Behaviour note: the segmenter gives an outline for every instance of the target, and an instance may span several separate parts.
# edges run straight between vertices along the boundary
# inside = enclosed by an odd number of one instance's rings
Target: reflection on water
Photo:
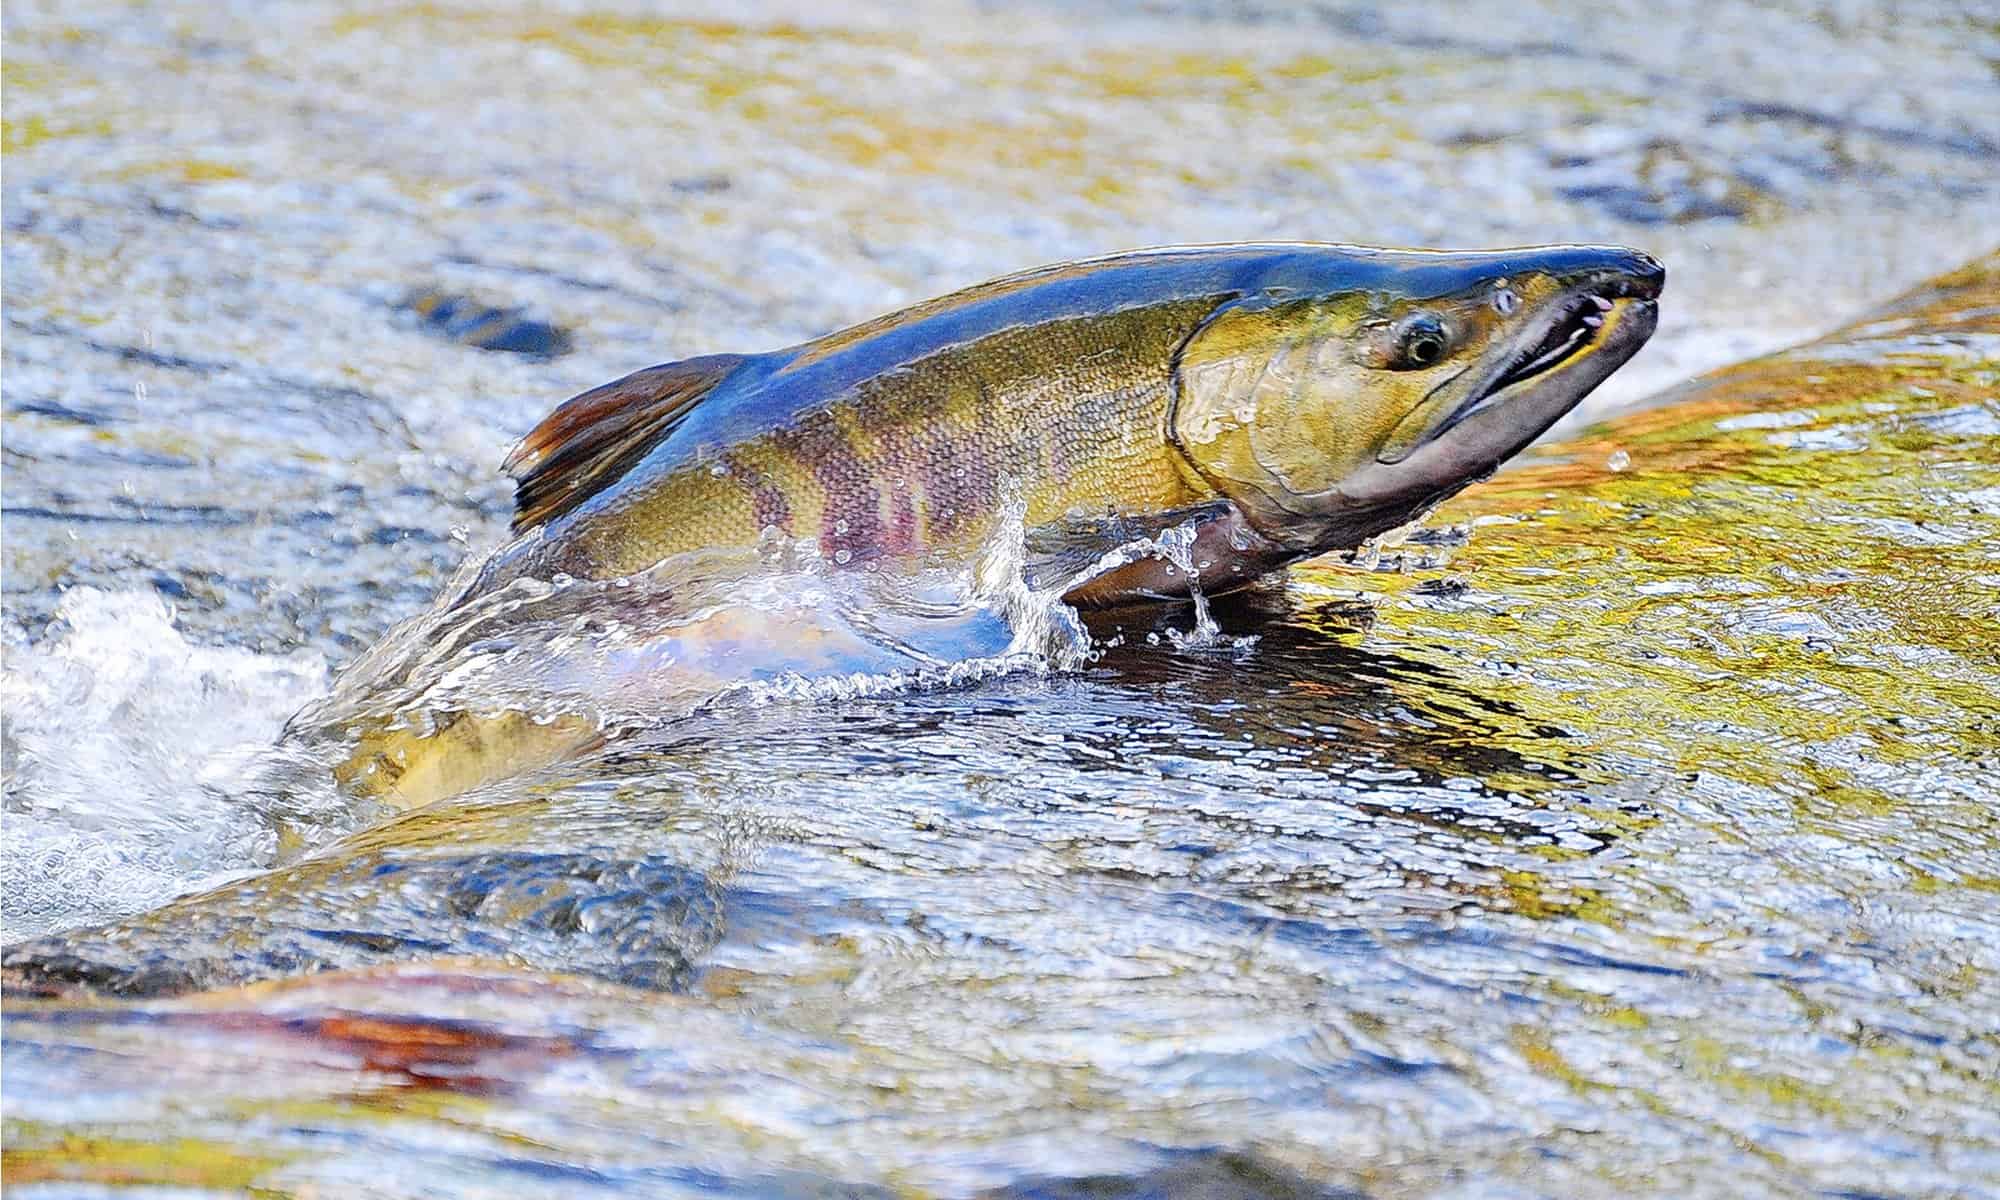
[[[556,588],[530,656],[467,637],[401,645],[367,696],[601,706],[569,758],[414,812],[375,811],[326,786],[321,759],[263,754],[285,719],[500,531],[499,451],[557,395],[664,356],[779,344],[991,272],[1127,243],[1282,235],[1471,244],[1602,237],[1662,250],[1677,278],[1658,374],[1826,324],[1991,236],[1991,29],[1969,12],[1652,4],[1645,16],[1605,4],[1450,15],[1435,9],[1013,14],[837,14],[832,31],[583,12],[292,9],[251,38],[226,10],[8,9],[6,125],[6,922],[6,1057],[6,1182],[27,1195],[159,1185],[195,1193],[503,1195],[1975,1195],[2000,1179],[2000,652],[2000,263],[1989,257],[1824,342],[1724,371],[1556,448],[1453,503],[1412,541],[1214,606],[1211,637],[1184,611],[1092,615],[1090,659],[1008,655],[1020,630],[979,609],[886,616],[869,594],[798,606],[797,665],[875,654],[826,688],[617,693],[658,673],[603,669],[603,612]],[[456,297],[575,337],[566,357],[490,353],[407,311],[413,294]],[[991,657],[978,682],[912,687],[907,668]],[[355,717],[341,691],[294,729]]]

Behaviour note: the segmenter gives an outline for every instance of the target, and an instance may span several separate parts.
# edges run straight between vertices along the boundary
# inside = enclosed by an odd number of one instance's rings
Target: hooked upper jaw
[[[1621,277],[1576,287],[1547,307],[1548,311],[1504,347],[1504,353],[1484,367],[1482,376],[1462,403],[1425,440],[1440,438],[1475,414],[1523,395],[1525,385],[1537,377],[1564,368],[1580,356],[1612,354],[1611,369],[1623,363],[1651,333],[1656,317],[1660,277],[1648,281]],[[1633,340],[1636,322],[1645,324],[1645,333]],[[1587,393],[1588,388],[1575,392],[1572,403]]]
[[[1525,424],[1538,416],[1543,405],[1521,402],[1565,393],[1570,408],[1642,346],[1657,322],[1657,300],[1664,284],[1664,268],[1648,255],[1622,251],[1630,260],[1574,278],[1513,337],[1503,342],[1464,375],[1471,383],[1454,409],[1419,439],[1379,455],[1383,463],[1401,462],[1478,414],[1503,406],[1517,409],[1509,415]],[[1566,407],[1528,434],[1524,446],[1567,411]],[[1600,359],[1587,370],[1580,370],[1587,359]],[[1549,376],[1539,388],[1531,381]]]
[[[1563,274],[1561,287],[1522,328],[1445,386],[1464,382],[1455,406],[1428,431],[1355,470],[1329,495],[1321,496],[1318,549],[1350,546],[1405,522],[1473,482],[1488,477],[1499,465],[1530,444],[1635,354],[1655,331],[1665,270],[1658,261],[1637,251],[1606,248],[1600,261]]]

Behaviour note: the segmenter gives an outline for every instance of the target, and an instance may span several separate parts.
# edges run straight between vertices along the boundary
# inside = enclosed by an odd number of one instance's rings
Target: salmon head
[[[1256,532],[1296,553],[1350,547],[1406,522],[1494,469],[1541,434],[1642,347],[1654,330],[1665,268],[1647,254],[1616,247],[1556,246],[1472,253],[1329,248],[1215,311],[1186,341],[1176,359],[1168,437],[1192,473],[1235,503]]]

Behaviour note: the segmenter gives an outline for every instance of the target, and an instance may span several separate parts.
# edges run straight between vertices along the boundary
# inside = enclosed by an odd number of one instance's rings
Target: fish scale
[[[1103,513],[1164,510],[1215,498],[1212,489],[1197,490],[1177,466],[1162,432],[1172,400],[1172,353],[1216,303],[1205,297],[1037,327],[1013,327],[933,354],[862,385],[735,447],[709,465],[690,461],[617,510],[616,520],[581,523],[584,553],[565,562],[566,573],[583,578],[633,574],[671,555],[708,547],[752,544],[770,527],[790,536],[816,538],[822,554],[847,560],[974,548],[988,535],[1004,501],[1019,499],[1031,524],[1044,524],[1073,512]]]

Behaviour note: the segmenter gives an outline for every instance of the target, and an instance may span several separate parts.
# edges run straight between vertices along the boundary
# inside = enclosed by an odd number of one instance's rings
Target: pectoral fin
[[[1194,586],[1211,594],[1242,588],[1279,563],[1298,557],[1297,553],[1266,540],[1247,524],[1240,510],[1226,500],[1153,514],[1066,519],[1027,533],[1024,575],[1031,586],[1042,589],[1061,587],[1065,603],[1093,610],[1143,602],[1185,599]],[[1180,563],[1166,553],[1161,544],[1174,529],[1189,537]]]

